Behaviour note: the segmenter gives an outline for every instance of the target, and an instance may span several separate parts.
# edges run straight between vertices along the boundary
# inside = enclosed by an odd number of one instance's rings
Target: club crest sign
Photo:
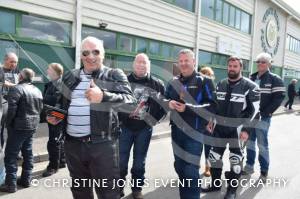
[[[275,9],[271,8],[268,8],[265,13],[262,21],[265,27],[261,28],[261,44],[264,51],[270,54],[273,56],[277,54],[278,49],[280,41],[279,31],[280,29],[279,18]]]

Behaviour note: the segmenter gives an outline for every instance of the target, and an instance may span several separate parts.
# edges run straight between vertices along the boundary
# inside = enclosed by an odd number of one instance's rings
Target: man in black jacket
[[[32,84],[34,73],[30,68],[24,68],[19,75],[19,84],[9,90],[8,97],[8,112],[7,121],[8,135],[7,144],[5,150],[5,162],[6,174],[5,185],[0,188],[0,191],[13,193],[17,191],[17,183],[21,186],[26,187],[30,186],[31,175],[33,167],[33,162],[32,143],[33,135],[36,131],[40,120],[40,115],[43,105],[42,98],[42,94],[39,89]],[[23,158],[22,171],[20,180],[17,181],[17,156],[21,149]]]
[[[260,179],[265,181],[267,177],[269,168],[269,156],[268,135],[268,131],[270,126],[271,120],[272,115],[281,104],[285,96],[285,88],[282,79],[277,75],[270,72],[269,69],[271,67],[272,57],[267,53],[261,53],[256,57],[257,69],[259,71],[251,75],[251,80],[255,82],[260,87],[261,93],[260,110],[261,120],[251,132],[247,146],[247,159],[246,164],[243,170],[243,175],[252,174],[254,171],[253,167],[255,162],[256,152],[256,147],[255,145],[256,139],[259,150],[259,157],[258,157],[260,165]]]
[[[285,105],[285,107],[286,109],[289,104],[289,110],[292,110],[292,106],[294,102],[294,99],[297,94],[295,86],[297,82],[296,78],[295,80],[294,78],[288,86],[288,100]]]
[[[129,83],[126,76],[122,70],[118,69],[111,69],[103,65],[104,53],[103,42],[94,37],[87,37],[82,41],[81,48],[81,60],[83,64],[83,68],[79,69],[75,69],[64,75],[63,79],[61,100],[60,101],[60,109],[67,110],[68,114],[63,121],[63,131],[65,135],[65,152],[66,160],[71,178],[77,185],[70,188],[75,199],[93,199],[93,188],[95,188],[98,198],[107,199],[119,199],[120,195],[119,188],[114,185],[115,180],[118,180],[120,175],[119,164],[119,135],[120,131],[118,117],[117,113],[127,105],[135,102]],[[54,118],[48,118],[48,122],[54,124],[60,121]],[[91,185],[87,184],[86,179]],[[92,180],[95,179],[97,184]]]
[[[241,175],[243,163],[243,148],[242,143],[247,141],[250,132],[249,128],[252,124],[259,111],[259,106],[260,94],[258,86],[249,79],[242,76],[242,71],[243,65],[241,59],[232,55],[228,60],[228,78],[222,80],[217,84],[216,88],[218,107],[216,113],[216,126],[214,130],[212,121],[208,125],[208,131],[212,132],[215,140],[209,154],[209,162],[211,166],[211,170],[212,184],[207,188],[201,190],[204,192],[221,191],[221,178],[223,163],[222,158],[228,142],[230,153],[229,157],[230,165],[230,171],[224,173],[228,183],[227,191],[224,199],[232,199],[236,198],[236,192],[238,185],[238,181]]]
[[[200,199],[200,187],[198,186],[200,161],[203,145],[205,126],[212,115],[216,106],[215,88],[212,80],[196,73],[195,68],[195,54],[189,49],[184,49],[179,52],[178,59],[180,74],[170,81],[166,89],[165,96],[167,106],[171,112],[170,119],[173,152],[175,160],[174,164],[175,170],[178,175],[180,181],[186,185],[184,186],[179,186],[180,199]],[[189,185],[187,185],[187,179],[191,180]]]
[[[131,171],[133,184],[132,191],[132,195],[134,199],[142,199],[143,197],[141,191],[144,184],[145,163],[154,125],[164,117],[165,113],[164,109],[160,106],[159,102],[160,96],[164,95],[164,86],[162,82],[150,74],[150,61],[147,55],[143,53],[136,55],[133,65],[133,72],[128,77],[128,81],[130,82],[132,90],[137,101],[137,105],[130,113],[123,116],[124,117],[122,125],[122,132],[120,136],[120,163],[121,179],[125,180],[128,172],[128,163],[132,146],[134,150],[133,155],[133,163]],[[121,196],[125,194],[122,191]]]

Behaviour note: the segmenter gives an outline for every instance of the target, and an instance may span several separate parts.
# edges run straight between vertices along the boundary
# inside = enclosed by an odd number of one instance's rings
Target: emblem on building
[[[280,29],[279,18],[275,9],[271,8],[268,8],[265,13],[262,21],[265,27],[261,28],[261,44],[264,51],[270,54],[273,56],[277,54],[278,49],[280,41],[279,31]]]

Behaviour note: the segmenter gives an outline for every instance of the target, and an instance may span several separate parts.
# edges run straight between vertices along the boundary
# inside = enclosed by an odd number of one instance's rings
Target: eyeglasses
[[[97,56],[101,53],[99,52],[101,51],[97,50],[88,51],[90,50],[85,50],[81,52],[84,57],[89,56],[92,52],[92,55]]]
[[[258,64],[262,63],[260,64],[266,64],[268,62],[264,61],[256,61],[257,65]]]

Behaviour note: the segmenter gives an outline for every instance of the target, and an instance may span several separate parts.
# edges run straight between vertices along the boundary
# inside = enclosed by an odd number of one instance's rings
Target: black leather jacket
[[[259,110],[260,94],[259,87],[248,78],[242,77],[240,80],[233,84],[229,83],[228,78],[222,80],[217,84],[216,89],[218,106],[216,119],[219,129],[226,132],[236,131],[237,128],[242,125],[243,126],[242,130],[245,131],[250,132],[250,128],[254,125],[255,119],[259,119]]]
[[[62,82],[62,81],[61,77],[60,79],[53,81],[51,81],[46,84],[45,85],[43,96],[43,100],[44,104],[51,105],[49,106],[54,106],[56,105],[60,95]]]
[[[281,104],[284,99],[285,95],[285,88],[282,79],[277,75],[268,71],[267,70],[260,78],[260,84],[259,86],[261,91],[260,112],[261,116],[264,117],[268,117],[272,116],[272,115]],[[258,75],[257,71],[256,73],[252,74],[250,79],[255,82],[258,76]]]
[[[180,75],[176,77],[168,83],[165,93],[166,101],[165,107],[168,107],[167,103],[171,100],[182,101],[186,104],[186,108],[184,112],[180,113],[173,110],[171,111],[170,120],[171,118],[170,124],[178,127],[184,130],[187,129],[192,128],[196,130],[203,130],[207,124],[209,120],[213,115],[217,106],[216,99],[215,87],[213,82],[211,79],[194,72],[190,77],[184,77]]]
[[[90,109],[91,138],[92,143],[97,143],[107,141],[118,138],[119,130],[119,122],[117,113],[123,110],[126,105],[131,104],[135,102],[129,83],[126,76],[122,70],[118,69],[112,69],[107,67],[103,65],[99,70],[93,72],[92,77],[97,86],[103,91],[103,99],[101,103],[97,103],[91,104]],[[69,106],[71,102],[71,93],[81,81],[80,76],[80,69],[75,69],[70,72],[64,75],[62,82],[62,93],[61,97],[59,101],[61,109],[68,110]],[[66,133],[67,121],[67,117],[63,122],[64,129],[64,133]]]
[[[9,90],[8,97],[8,107],[7,122],[7,126],[12,128],[15,130],[36,130],[38,126],[40,119],[40,114],[42,110],[43,106],[43,100],[41,91],[31,83],[27,82],[20,82],[19,84]]]

